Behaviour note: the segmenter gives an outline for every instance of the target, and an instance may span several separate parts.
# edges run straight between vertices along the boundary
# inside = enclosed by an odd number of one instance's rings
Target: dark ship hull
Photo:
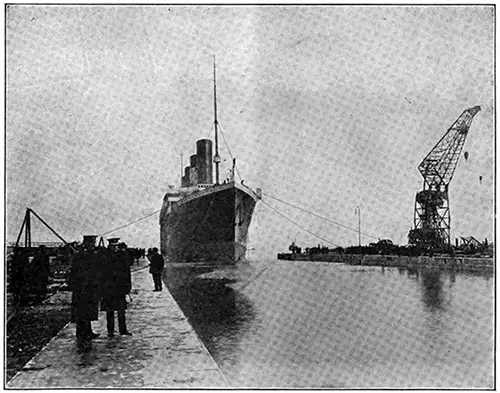
[[[161,252],[164,256],[167,263],[187,263],[194,262],[221,265],[231,265],[245,259],[249,225],[251,221],[256,202],[261,197],[258,189],[257,193],[240,183],[230,182],[226,184],[213,185],[202,189],[190,188],[170,189],[165,196],[160,219]]]
[[[219,154],[216,90],[216,71],[214,62],[214,110],[215,154],[212,154],[212,141],[208,139],[201,139],[196,142],[196,153],[190,156],[189,164],[181,175],[181,188],[169,186],[163,202],[160,218],[160,234],[161,252],[167,262],[167,266],[183,265],[182,271],[186,270],[186,265],[194,263],[199,273],[202,266],[231,266],[245,259],[248,231],[255,205],[261,195],[260,188],[255,191],[242,184],[234,182],[236,160],[234,157],[230,176],[221,184],[219,180],[221,158]],[[215,164],[215,185],[213,181],[213,164]],[[225,280],[231,280],[224,271]]]

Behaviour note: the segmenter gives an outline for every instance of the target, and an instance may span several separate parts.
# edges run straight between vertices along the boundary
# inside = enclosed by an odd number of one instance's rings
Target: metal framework
[[[65,244],[69,244],[52,228],[36,213],[31,209],[27,207],[25,216],[19,233],[14,247],[18,247],[24,229],[25,234],[25,238],[24,247],[30,248],[35,245],[31,240],[32,239],[31,234],[31,213],[54,234]],[[43,243],[36,243],[37,245]]]
[[[409,237],[409,243],[426,250],[447,249],[450,245],[450,226],[451,222],[448,193],[448,186],[453,176],[473,118],[480,110],[479,105],[464,111],[418,166],[419,171],[424,179],[423,190],[416,194],[414,218],[414,229],[410,230]]]

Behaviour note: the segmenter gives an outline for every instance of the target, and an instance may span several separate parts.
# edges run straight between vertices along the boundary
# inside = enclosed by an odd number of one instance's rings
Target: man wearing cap
[[[127,306],[126,301],[126,294],[129,294],[131,289],[131,278],[130,267],[132,263],[130,256],[126,250],[126,245],[124,250],[123,244],[118,243],[118,238],[108,239],[109,244],[102,282],[102,296],[101,311],[106,311],[108,337],[113,337],[115,325],[114,312],[117,310],[119,331],[121,335],[131,335],[126,326],[125,310]]]
[[[98,336],[92,332],[91,321],[98,319],[98,306],[100,298],[100,273],[101,257],[95,248],[95,242],[96,236],[84,236],[82,249],[73,256],[69,280],[69,284],[72,292],[71,322],[76,323],[76,335],[78,348],[85,352],[90,350],[92,346],[91,339]]]
[[[149,271],[153,278],[154,284],[154,291],[162,291],[162,283],[161,278],[164,266],[164,260],[162,256],[158,253],[158,249],[155,247],[150,250],[147,256],[150,262],[150,266]]]

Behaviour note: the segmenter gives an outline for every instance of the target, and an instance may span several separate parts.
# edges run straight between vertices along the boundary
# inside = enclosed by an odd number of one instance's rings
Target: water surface
[[[256,273],[248,280],[227,287],[202,280],[176,290],[174,295],[230,383],[234,387],[422,388],[493,388],[494,279],[492,275],[355,266],[341,264],[282,261],[251,261]]]

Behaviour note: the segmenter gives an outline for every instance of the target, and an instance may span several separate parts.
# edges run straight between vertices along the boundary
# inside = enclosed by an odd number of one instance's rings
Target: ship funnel
[[[190,158],[190,166],[193,168],[197,167],[196,166],[197,159],[197,155],[191,155]]]
[[[212,141],[208,139],[202,139],[197,141],[196,167],[198,176],[198,184],[213,184],[212,149]]]
[[[191,155],[190,158],[190,185],[193,186],[197,185],[199,181],[198,180],[198,176],[197,159],[197,155]]]
[[[189,184],[190,178],[190,167],[188,166],[187,165],[184,169],[184,175],[181,180],[182,180],[181,186],[184,187],[188,187],[191,185]]]

